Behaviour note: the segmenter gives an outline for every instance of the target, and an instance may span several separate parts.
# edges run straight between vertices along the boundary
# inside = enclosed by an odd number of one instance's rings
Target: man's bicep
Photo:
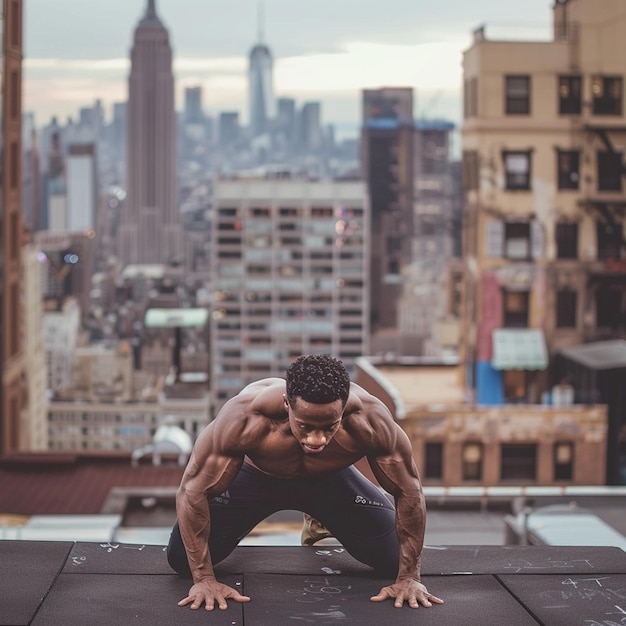
[[[183,478],[181,485],[187,493],[202,493],[209,496],[221,493],[229,486],[237,475],[243,462],[243,456],[239,457],[227,456],[213,453],[204,458],[202,464],[196,464],[192,458]]]
[[[383,488],[394,496],[422,491],[418,471],[413,456],[409,438],[400,427],[396,426],[398,430],[387,448],[382,450],[377,454],[368,456],[369,463],[375,476]]]
[[[417,494],[421,491],[419,476],[415,467],[414,462],[387,456],[383,457],[370,458],[369,463],[375,476],[382,488],[394,496]]]
[[[186,491],[202,492],[208,495],[214,495],[224,490],[232,481],[239,471],[245,455],[235,447],[229,445],[228,440],[217,424],[212,424],[198,437],[183,477],[182,485]]]

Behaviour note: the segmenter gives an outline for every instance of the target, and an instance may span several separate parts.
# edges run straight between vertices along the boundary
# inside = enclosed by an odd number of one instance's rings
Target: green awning
[[[208,315],[208,310],[204,308],[173,309],[153,308],[146,311],[144,323],[147,328],[164,328],[187,327],[202,327],[207,323]]]
[[[548,367],[549,359],[542,329],[506,329],[497,329],[493,331],[493,351],[492,366],[499,370],[543,370]]]

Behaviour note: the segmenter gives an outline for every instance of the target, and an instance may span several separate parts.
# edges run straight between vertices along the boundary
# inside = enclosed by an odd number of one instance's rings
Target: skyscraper
[[[96,224],[97,198],[97,178],[96,147],[94,143],[73,143],[68,146],[68,154],[66,162],[67,223],[67,229],[72,232],[88,230],[94,228]]]
[[[321,106],[321,102],[306,102],[299,113],[299,131],[300,147],[302,151],[309,153],[319,152],[322,146]]]
[[[122,263],[167,263],[182,254],[182,227],[177,203],[174,80],[172,72],[172,53],[167,30],[157,15],[154,0],[148,0],[147,11],[136,27],[131,55],[131,70],[129,78],[128,119],[128,151],[127,202],[121,218],[118,240],[118,256]]]
[[[413,231],[413,137],[414,133],[413,108],[413,92],[411,88],[383,88],[363,90],[362,165],[364,176],[367,181],[371,205],[371,251],[370,264],[371,306],[371,330],[373,334],[394,331],[398,326],[398,306],[402,291],[402,271],[411,262],[411,246]]]
[[[0,87],[0,141],[3,157],[0,166],[0,215],[2,227],[0,233],[0,453],[15,452],[23,446],[22,425],[23,412],[26,407],[24,380],[25,366],[22,338],[21,287],[22,224],[20,187],[21,183],[21,101],[22,19],[22,0],[2,3],[0,13],[0,33],[2,37]]]
[[[185,123],[202,123],[204,120],[202,101],[202,87],[198,86],[194,87],[189,87],[185,89],[185,96],[184,119]]]
[[[259,29],[258,42],[251,50],[249,56],[249,121],[251,136],[255,137],[269,131],[269,121],[275,118],[275,104],[273,86],[273,59],[269,47],[263,41],[262,15],[259,10]]]

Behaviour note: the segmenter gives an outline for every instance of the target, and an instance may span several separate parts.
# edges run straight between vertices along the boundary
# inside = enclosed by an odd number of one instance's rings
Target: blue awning
[[[502,370],[543,370],[548,367],[549,359],[544,336],[541,329],[507,329],[497,329],[493,331],[493,351],[492,364],[495,369]]]

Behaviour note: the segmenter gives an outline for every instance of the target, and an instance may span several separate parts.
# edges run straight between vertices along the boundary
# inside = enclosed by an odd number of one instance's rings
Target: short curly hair
[[[319,404],[331,403],[338,399],[342,400],[342,407],[346,405],[350,390],[350,377],[342,361],[328,355],[303,355],[295,359],[288,368],[286,374],[286,386],[287,398],[291,406],[295,406],[298,397],[308,402]]]

